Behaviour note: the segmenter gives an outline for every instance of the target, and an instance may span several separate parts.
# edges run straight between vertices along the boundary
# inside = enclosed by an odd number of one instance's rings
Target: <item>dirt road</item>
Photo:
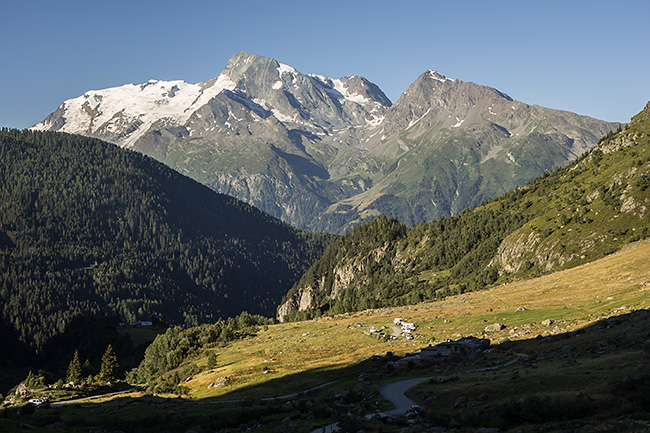
[[[395,409],[383,413],[390,416],[397,415],[404,415],[411,406],[416,405],[416,403],[406,397],[404,394],[408,389],[422,382],[431,378],[432,377],[421,377],[423,378],[408,379],[392,383],[382,386],[379,390],[380,394],[394,405],[395,405]]]

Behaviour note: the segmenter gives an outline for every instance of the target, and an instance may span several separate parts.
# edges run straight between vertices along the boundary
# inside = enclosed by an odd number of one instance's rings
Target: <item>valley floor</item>
[[[650,241],[642,241],[593,263],[535,279],[508,284],[480,292],[468,293],[439,302],[360,312],[310,321],[272,325],[251,337],[214,350],[217,356],[217,367],[186,378],[187,396],[152,396],[139,393],[102,403],[86,404],[19,415],[17,409],[5,410],[0,425],[8,431],[22,431],[21,424],[51,432],[55,425],[71,431],[86,431],[90,428],[108,431],[212,431],[307,432],[337,422],[342,431],[420,432],[425,431],[514,431],[533,432],[650,431],[650,399],[646,394],[650,379],[647,369],[650,362]],[[430,363],[398,362],[403,356],[428,345],[469,336],[487,338],[492,342],[491,350],[477,357],[444,358]],[[366,415],[393,410],[378,391],[384,384],[417,377],[433,377],[410,389],[405,395],[423,408],[422,413],[411,417],[370,418]],[[414,340],[380,338],[369,330],[371,326],[390,332],[395,317],[415,323]],[[303,391],[331,381],[336,382],[298,397],[279,400],[261,399]],[[208,356],[206,351],[191,362],[204,365]],[[485,331],[489,324],[500,324],[498,331]],[[195,404],[229,399],[221,404]]]

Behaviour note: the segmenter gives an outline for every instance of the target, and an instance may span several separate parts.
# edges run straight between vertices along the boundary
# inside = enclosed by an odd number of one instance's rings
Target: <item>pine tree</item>
[[[99,378],[102,381],[108,381],[115,380],[117,372],[119,365],[117,357],[111,345],[109,344],[102,358],[102,361],[100,369]]]
[[[78,383],[81,378],[82,374],[81,365],[80,363],[78,351],[75,351],[74,355],[67,369],[66,382],[75,384]]]
[[[216,356],[213,351],[210,351],[210,352],[207,359],[207,369],[212,369],[216,367]]]

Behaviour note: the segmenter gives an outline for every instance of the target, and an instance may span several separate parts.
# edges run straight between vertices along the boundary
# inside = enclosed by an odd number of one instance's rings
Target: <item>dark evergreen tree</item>
[[[74,355],[67,369],[66,382],[69,383],[77,384],[80,380],[82,376],[81,363],[80,363],[78,351],[75,351]]]
[[[45,386],[45,379],[42,374],[34,373],[30,370],[26,378],[22,382],[25,387],[32,390],[41,388]]]
[[[210,352],[207,359],[207,369],[212,369],[216,367],[216,356],[214,352],[212,351],[210,351]]]
[[[102,381],[111,381],[117,379],[117,372],[119,365],[117,357],[113,349],[112,345],[109,344],[103,356],[100,369],[99,378]]]

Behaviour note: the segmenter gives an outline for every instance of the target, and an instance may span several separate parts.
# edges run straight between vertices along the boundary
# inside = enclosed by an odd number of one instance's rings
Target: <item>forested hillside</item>
[[[15,332],[19,340],[38,350],[80,316],[106,313],[125,321],[162,319],[171,324],[196,324],[236,315],[245,310],[258,314],[272,315],[283,294],[321,253],[331,237],[298,231],[244,203],[213,191],[145,156],[90,138],[59,133],[10,130],[0,131],[0,303],[3,338]]]
[[[408,304],[478,289],[513,279],[533,276],[586,263],[616,251],[626,243],[650,236],[650,103],[626,128],[603,138],[594,150],[566,168],[558,169],[471,211],[467,210],[456,216],[423,223],[408,228],[395,220],[382,217],[358,227],[332,244],[289,293],[277,312],[282,320],[313,317],[325,313],[337,313],[393,305]]]

